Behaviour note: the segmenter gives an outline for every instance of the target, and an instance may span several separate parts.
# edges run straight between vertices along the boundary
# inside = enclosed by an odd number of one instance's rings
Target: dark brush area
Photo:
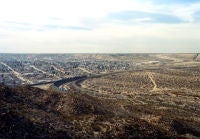
[[[25,139],[34,138],[185,138],[182,135],[189,133],[198,137],[200,136],[200,130],[189,121],[182,121],[174,116],[172,121],[172,116],[166,115],[163,120],[164,122],[158,126],[147,122],[138,118],[138,114],[143,113],[148,113],[151,111],[142,106],[135,107],[127,104],[121,100],[102,100],[89,96],[86,94],[79,94],[72,90],[68,93],[63,93],[50,90],[46,91],[26,86],[25,87],[19,86],[14,88],[0,85],[0,138],[27,138]],[[167,130],[164,125],[168,122],[172,123],[171,129]],[[126,110],[120,106],[122,105],[127,106]]]

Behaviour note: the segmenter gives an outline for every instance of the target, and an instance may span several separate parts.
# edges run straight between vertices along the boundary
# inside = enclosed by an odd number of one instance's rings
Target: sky
[[[193,53],[200,52],[200,0],[0,0],[0,53]]]

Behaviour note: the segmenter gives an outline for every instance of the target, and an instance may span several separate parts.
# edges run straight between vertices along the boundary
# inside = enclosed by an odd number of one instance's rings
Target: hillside
[[[199,136],[200,130],[193,125],[188,126],[186,125],[187,121],[183,122],[179,120],[173,120],[173,126],[171,130],[166,129],[161,125],[151,124],[143,119],[138,118],[138,114],[148,112],[146,108],[138,107],[132,107],[122,100],[118,100],[100,99],[89,96],[85,94],[76,93],[76,92],[72,90],[68,93],[62,93],[48,90],[46,91],[26,86],[20,86],[13,88],[2,85],[0,85],[0,138],[142,138],[149,137],[153,138],[157,137],[164,138],[173,138],[184,137],[186,133]],[[129,109],[131,109],[132,113],[130,113]]]

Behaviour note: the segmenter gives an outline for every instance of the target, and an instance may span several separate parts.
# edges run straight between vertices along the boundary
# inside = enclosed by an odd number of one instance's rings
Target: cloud
[[[118,16],[119,18],[122,13],[121,18],[124,17],[131,16],[134,12],[136,16],[142,15],[143,17],[146,13],[146,18],[151,18],[157,16],[156,20],[161,20],[164,22],[168,22],[167,19],[172,20],[182,20],[190,22],[194,21],[195,16],[194,15],[200,8],[200,2],[190,3],[186,3],[186,1],[182,2],[175,2],[169,5],[169,2],[163,2],[156,0],[120,0],[116,1],[112,0],[95,0],[97,1],[89,0],[83,0],[85,1],[77,0],[50,0],[52,1],[44,0],[41,1],[37,0],[29,0],[31,1],[23,0],[14,1],[10,0],[6,0],[8,1],[0,2],[0,22],[10,21],[23,22],[27,24],[43,25],[52,24],[50,25],[71,26],[85,26],[88,20],[100,21],[104,22],[105,17],[116,14],[115,17]],[[161,18],[163,14],[165,19]],[[126,20],[126,18],[123,19]]]
[[[197,3],[200,1],[198,0],[169,0],[165,1],[161,0],[151,0],[155,3],[160,4],[170,4],[168,5],[177,4],[186,4]]]
[[[79,0],[41,0],[43,1],[35,0],[19,0],[17,1],[7,0],[0,3],[0,32],[7,35],[5,36],[0,35],[0,50],[7,52],[108,52],[156,52],[160,51],[165,52],[169,51],[180,52],[192,52],[196,49],[200,49],[198,37],[200,34],[198,30],[200,25],[199,22],[200,2],[193,0],[189,2],[184,0],[173,1],[145,0],[84,0],[85,1]]]
[[[199,39],[200,34],[198,30],[200,29],[200,25],[192,24],[180,24],[178,25],[170,24],[164,25],[166,24],[138,24],[133,26],[119,25],[112,26],[114,25],[106,25],[99,28],[94,31],[92,30],[85,30],[81,32],[77,30],[70,30],[66,32],[62,30],[52,31],[47,31],[38,33],[37,31],[20,32],[14,33],[8,38],[11,38],[4,41],[0,40],[0,44],[7,47],[7,52],[13,52],[12,47],[18,48],[13,50],[16,52],[42,52],[46,53],[48,52],[55,53],[59,52],[63,53],[76,52],[78,53],[83,52],[121,52],[194,52],[200,48],[200,44]]]
[[[107,18],[109,21],[109,19],[111,20],[123,22],[136,23],[151,23],[149,22],[154,23],[181,23],[186,21],[182,20],[179,18],[173,15],[166,14],[154,13],[143,12],[135,11],[122,11],[124,12],[114,13],[110,14]]]

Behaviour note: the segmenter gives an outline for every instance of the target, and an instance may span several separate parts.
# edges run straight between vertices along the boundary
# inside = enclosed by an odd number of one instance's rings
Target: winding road
[[[78,91],[78,92],[87,93],[91,95],[103,95],[98,93],[97,93],[90,90],[86,88],[82,88],[80,84],[82,82],[85,80],[93,78],[99,78],[104,76],[113,75],[125,72],[132,72],[132,70],[128,71],[119,71],[108,73],[95,75],[95,74],[88,76],[85,75],[81,76],[77,76],[69,78],[66,78],[52,82],[51,89],[58,91],[60,91],[66,93],[66,92],[62,90],[61,91],[59,87],[62,85],[67,83],[71,83],[71,87]],[[151,72],[147,72],[147,74],[149,78],[153,84],[154,86],[152,90],[150,91],[158,91],[161,89],[157,88],[157,85],[153,77],[153,74]],[[126,97],[121,95],[116,94],[112,97],[123,99],[128,99],[123,97]],[[38,85],[42,85],[47,83],[37,83],[39,84],[35,84]],[[137,70],[133,70],[136,71],[140,71],[139,69]],[[147,68],[146,70],[148,70]],[[33,86],[35,86],[34,84]]]

